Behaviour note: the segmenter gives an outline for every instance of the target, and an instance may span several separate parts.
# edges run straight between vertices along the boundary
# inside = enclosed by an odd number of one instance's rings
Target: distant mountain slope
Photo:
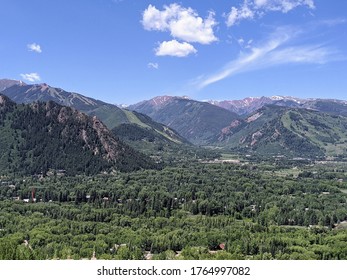
[[[117,137],[137,150],[139,150],[149,156],[154,157],[158,162],[166,161],[167,158],[171,158],[169,154],[178,156],[177,152],[186,149],[190,150],[193,149],[192,144],[182,137],[172,129],[155,122],[148,116],[135,112],[128,111],[141,120],[140,122],[126,123],[119,125],[111,130]]]
[[[140,115],[127,110],[121,109],[114,105],[106,103],[102,101],[87,97],[77,93],[64,91],[63,89],[51,87],[46,84],[27,85],[14,80],[11,85],[4,89],[2,93],[17,103],[30,103],[40,101],[44,102],[49,101],[53,101],[59,104],[72,107],[91,116],[96,116],[110,129],[114,128],[122,124],[130,124],[134,123],[149,129],[153,129],[169,140],[174,139],[178,141],[186,141],[181,136],[177,135],[170,129],[164,125],[156,123],[148,118],[141,117]],[[1,82],[5,85],[5,80],[0,80],[0,86]]]
[[[4,90],[9,87],[10,87],[14,85],[26,85],[21,81],[14,80],[8,79],[0,79],[0,92]]]
[[[215,101],[211,100],[207,102],[226,109],[236,113],[239,115],[245,116],[250,114],[261,108],[266,105],[275,105],[293,108],[297,108],[312,109],[323,112],[334,114],[347,116],[347,101],[330,99],[324,99],[314,98],[306,99],[287,96],[274,96],[270,97],[250,97],[240,100],[235,100]]]
[[[288,155],[298,157],[333,156],[347,155],[347,117],[332,115],[307,109],[289,108],[272,105],[267,105],[257,111],[245,119],[236,120],[230,125],[222,129],[220,133],[212,142],[217,145],[248,153],[257,153],[265,155]]]
[[[49,101],[53,101],[64,106],[72,107],[89,115],[96,116],[106,124],[110,128],[125,122],[128,122],[126,115],[121,109],[114,105],[105,103],[105,102],[91,98],[75,93],[64,91],[63,89],[51,87],[46,84],[27,85],[23,84],[16,84],[3,90],[2,93],[7,96],[16,103],[26,103],[26,104],[39,101],[44,102]]]
[[[305,108],[310,108],[318,111],[327,113],[337,115],[347,116],[347,102],[345,101],[338,100],[320,99],[316,99],[318,100],[314,100],[306,102],[303,106]]]
[[[11,101],[8,97],[0,95],[0,167],[1,171],[29,174],[45,173],[50,169],[64,169],[69,174],[85,173],[93,174],[114,169],[124,171],[135,170],[141,168],[154,168],[154,164],[151,160],[134,150],[113,136],[106,126],[95,117],[90,117],[70,107],[62,106],[51,101],[34,103],[27,105],[19,105]]]
[[[259,97],[261,98],[253,97],[249,97],[241,100],[235,100],[213,101],[214,100],[208,101],[208,102],[212,104],[223,108],[233,112],[239,115],[247,115],[259,109],[265,105],[269,104],[273,104],[274,102],[275,101],[270,98],[266,97]]]
[[[134,141],[148,141],[152,142],[156,141],[169,143],[184,144],[190,144],[186,139],[181,136],[174,130],[166,126],[156,122],[146,115],[133,111],[127,111],[126,109],[127,114],[134,114],[130,118],[134,121],[131,123],[125,123],[118,126],[111,130],[121,138]]]
[[[207,143],[209,139],[215,135],[224,127],[230,124],[233,120],[237,118],[237,115],[227,110],[210,104],[206,102],[201,102],[188,99],[187,98],[162,96],[130,106],[129,109],[140,112],[149,116],[158,122],[163,123],[173,128],[181,135],[190,141],[195,144],[203,144]]]

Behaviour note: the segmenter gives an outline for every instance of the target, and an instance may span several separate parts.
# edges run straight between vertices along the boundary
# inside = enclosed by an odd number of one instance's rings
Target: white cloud
[[[254,3],[256,6],[260,7],[265,6],[268,2],[268,0],[255,0]]]
[[[160,64],[151,62],[147,64],[148,68],[159,69],[159,65]]]
[[[168,56],[185,57],[189,55],[190,54],[196,53],[197,51],[192,45],[186,42],[181,43],[176,40],[172,40],[170,41],[165,41],[161,43],[157,49],[155,49],[157,57],[158,56]]]
[[[257,17],[261,17],[268,12],[275,11],[286,13],[300,6],[307,6],[310,10],[315,8],[314,0],[245,0],[239,8],[232,7],[227,17],[226,23],[228,27],[232,26],[238,23],[243,20],[248,19],[253,19]]]
[[[299,6],[306,6],[311,9],[315,9],[314,1],[312,0],[255,0],[254,2],[255,8],[261,8],[265,10],[272,11],[281,11],[282,13],[286,13],[295,8]]]
[[[268,40],[260,46],[251,48],[249,53],[241,53],[238,58],[229,62],[220,70],[214,74],[203,77],[199,77],[195,82],[196,86],[200,89],[217,82],[226,78],[240,73],[263,69],[279,65],[296,63],[315,64],[323,64],[332,61],[345,59],[337,51],[321,45],[289,45],[289,44],[295,36],[301,32],[300,30],[295,30],[287,27],[285,28],[278,28],[274,34],[272,34]]]
[[[207,18],[203,19],[191,8],[186,8],[182,7],[178,4],[175,3],[168,6],[164,6],[164,10],[158,10],[155,6],[151,5],[143,12],[143,17],[142,21],[143,27],[147,30],[153,30],[170,32],[171,36],[184,41],[192,43],[209,44],[217,40],[213,29],[217,24],[214,18],[215,14],[213,12],[209,12]]]
[[[248,41],[246,45],[245,48],[251,48],[253,41],[253,39],[251,39],[249,40]]]
[[[245,39],[241,37],[242,38],[237,39],[237,41],[240,47],[248,49],[251,48],[252,42],[253,44],[253,39],[251,39],[246,42]]]
[[[169,30],[169,21],[173,20],[176,16],[178,12],[180,6],[176,4],[172,4],[168,7],[169,6],[164,6],[164,10],[163,11],[159,11],[155,6],[149,5],[147,9],[143,12],[143,17],[142,21],[143,27],[147,30],[154,30],[165,31]]]
[[[245,42],[243,38],[240,38],[237,40],[239,44],[240,45],[242,46],[244,43]]]
[[[27,47],[29,51],[38,52],[36,53],[41,53],[42,51],[41,46],[35,43],[31,43],[33,44],[28,44]]]
[[[230,12],[227,18],[227,23],[226,21],[227,26],[231,26],[234,25],[240,21],[244,19],[253,19],[255,16],[255,14],[253,10],[248,6],[248,2],[245,0],[245,1],[241,8],[238,9],[234,7],[232,7]]]
[[[41,80],[41,79],[38,73],[31,73],[27,74],[20,74],[20,75],[23,79],[28,81],[31,82],[36,82]]]

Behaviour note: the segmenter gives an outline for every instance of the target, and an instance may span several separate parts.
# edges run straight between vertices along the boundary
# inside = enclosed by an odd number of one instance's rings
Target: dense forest
[[[36,176],[21,178],[10,176],[1,178],[0,193],[0,259],[77,259],[90,258],[94,252],[98,259],[286,259],[347,259],[347,231],[346,227],[347,213],[347,171],[344,164],[314,164],[298,163],[294,166],[280,166],[275,163],[243,162],[237,163],[186,162],[156,170],[146,170],[108,175],[70,177],[57,174],[41,178]]]
[[[69,107],[65,107],[50,101],[45,103],[41,102],[26,105],[14,103],[6,97],[0,95],[2,101],[0,105],[0,175],[10,173],[21,175],[41,174],[45,175],[50,169],[63,170],[69,175],[83,174],[92,175],[102,172],[112,172],[112,170],[131,171],[143,168],[160,168],[154,161],[124,143],[114,135],[96,118],[92,118]]]

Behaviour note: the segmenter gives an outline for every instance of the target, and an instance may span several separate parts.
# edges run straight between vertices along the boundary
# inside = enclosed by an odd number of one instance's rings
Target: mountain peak
[[[154,106],[163,106],[170,102],[171,101],[175,99],[178,99],[191,100],[191,98],[187,96],[174,96],[165,95],[161,96],[157,96],[149,100],[150,104]]]
[[[296,103],[300,104],[304,102],[308,101],[308,99],[296,98],[297,97],[287,96],[271,96],[270,99],[274,101],[292,101]]]
[[[19,80],[5,79],[0,79],[0,92],[14,85],[26,85],[23,81]]]
[[[174,98],[173,96],[163,95],[165,96],[158,96],[151,99],[150,101],[152,105],[157,106],[163,105],[165,104]]]
[[[48,84],[44,83],[38,85],[43,93],[44,90],[45,92],[45,90],[50,88],[50,86]]]

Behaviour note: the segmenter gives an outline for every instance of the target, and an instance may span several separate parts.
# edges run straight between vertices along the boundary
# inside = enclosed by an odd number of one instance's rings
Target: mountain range
[[[263,97],[250,97],[240,100],[235,100],[215,101],[211,100],[207,102],[220,107],[224,108],[228,110],[236,113],[241,116],[245,116],[250,114],[266,105],[275,105],[294,108],[299,108],[310,109],[334,114],[347,115],[347,101],[332,99],[327,99],[311,98],[307,99],[288,96],[277,96],[267,97],[261,96]]]
[[[238,152],[250,154],[255,153],[270,156],[283,155],[295,157],[310,157],[341,156],[347,154],[346,130],[347,126],[347,102],[342,100],[324,99],[310,99],[276,96],[271,97],[247,98],[241,100],[221,101],[223,102],[213,101],[204,102],[192,100],[186,97],[178,97],[162,96],[138,103],[128,108],[151,116],[154,120],[162,122],[173,128],[193,143],[207,146],[218,147]]]
[[[101,119],[115,135],[139,149],[146,143],[156,143],[155,150],[164,144],[179,145],[192,143],[201,146],[217,147],[229,151],[246,154],[257,154],[277,156],[282,155],[293,157],[299,157],[303,156],[311,158],[333,156],[341,157],[347,154],[346,130],[347,126],[347,101],[330,99],[285,97],[281,96],[263,97],[250,97],[242,100],[210,101],[202,102],[185,97],[169,96],[160,96],[131,105],[126,109],[78,94],[69,92],[43,84],[33,85],[27,85],[18,81],[0,80],[0,88],[4,88],[2,93],[18,103],[27,103],[51,100],[78,110]]]
[[[121,125],[133,129],[142,131],[143,133],[150,134],[159,141],[164,140],[169,143],[187,143],[187,140],[183,138],[172,129],[162,124],[157,123],[141,113],[135,112],[120,108],[115,105],[98,100],[76,93],[66,91],[60,88],[52,87],[46,84],[40,84],[28,85],[20,81],[6,79],[2,79],[0,82],[0,92],[8,97],[15,102],[28,104],[33,102],[42,101],[40,102],[53,101],[64,106],[68,106],[76,109],[90,116],[95,116],[103,122],[110,130],[116,128]]]

